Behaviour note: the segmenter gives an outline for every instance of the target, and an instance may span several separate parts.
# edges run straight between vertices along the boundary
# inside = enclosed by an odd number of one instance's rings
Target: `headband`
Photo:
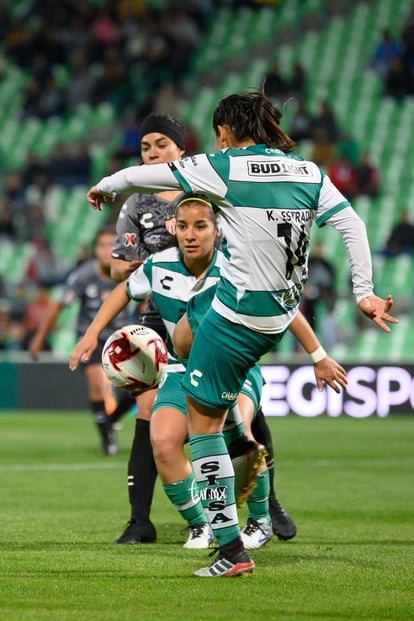
[[[186,196],[181,200],[178,202],[175,208],[175,214],[177,214],[178,209],[184,204],[190,202],[194,202],[201,203],[207,206],[212,209],[212,204],[206,199],[202,197],[195,195],[189,195],[191,196]]]
[[[175,142],[179,148],[185,151],[185,137],[184,130],[178,123],[171,120],[168,117],[152,115],[147,116],[141,124],[140,132],[141,138],[147,134],[152,133],[160,133],[165,135]]]

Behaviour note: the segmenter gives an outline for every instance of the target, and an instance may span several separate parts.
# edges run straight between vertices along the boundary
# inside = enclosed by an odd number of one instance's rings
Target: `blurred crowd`
[[[376,71],[381,77],[383,84],[383,94],[394,98],[400,100],[408,96],[414,95],[414,4],[413,2],[397,33],[393,33],[389,28],[384,27],[379,34],[378,40],[374,50],[371,65],[372,69]]]
[[[51,115],[62,114],[80,104],[97,104],[103,101],[112,103],[122,116],[130,105],[139,106],[145,92],[145,105],[152,109],[158,87],[167,82],[178,84],[188,68],[192,54],[196,48],[215,5],[214,0],[191,0],[184,3],[179,0],[167,0],[157,8],[156,4],[137,0],[110,0],[106,1],[62,0],[57,3],[53,0],[34,0],[25,3],[24,14],[11,10],[14,0],[4,0],[0,8],[0,34],[5,54],[31,76],[25,91],[22,115],[46,118]]]
[[[42,120],[64,116],[81,105],[95,106],[108,101],[114,109],[122,135],[121,144],[114,152],[108,164],[107,172],[121,168],[130,157],[138,163],[139,128],[142,118],[152,110],[176,113],[180,84],[190,66],[191,58],[201,39],[216,4],[215,0],[191,0],[185,3],[175,0],[154,3],[137,0],[88,1],[80,0],[30,0],[19,4],[11,0],[4,0],[0,6],[0,29],[1,51],[7,62],[17,66],[26,76],[19,116],[22,121],[32,118]],[[0,222],[0,244],[5,256],[11,245],[28,244],[30,248],[30,259],[20,279],[16,281],[4,275],[0,282],[0,350],[25,350],[32,335],[48,310],[55,287],[63,283],[74,265],[53,247],[49,223],[55,221],[57,189],[88,185],[91,181],[92,158],[86,141],[57,144],[51,153],[42,157],[30,151],[23,166],[13,170],[1,169]],[[194,152],[199,145],[195,135],[189,127],[187,133],[188,152]],[[90,257],[88,248],[79,248],[79,261]]]

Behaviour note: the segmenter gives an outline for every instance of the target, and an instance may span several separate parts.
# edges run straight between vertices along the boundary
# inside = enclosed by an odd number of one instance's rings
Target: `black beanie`
[[[175,142],[179,148],[185,151],[185,136],[184,129],[178,121],[171,116],[163,114],[150,113],[143,121],[140,128],[140,132],[141,138],[147,134],[152,133],[160,133],[165,135]]]

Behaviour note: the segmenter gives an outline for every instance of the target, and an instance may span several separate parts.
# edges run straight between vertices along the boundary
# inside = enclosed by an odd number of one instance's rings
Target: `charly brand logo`
[[[224,400],[230,401],[234,401],[237,398],[238,394],[239,393],[234,393],[225,391],[221,393],[221,398]]]
[[[199,386],[199,382],[194,378],[200,378],[203,376],[202,372],[196,369],[190,373],[190,381],[193,386],[197,387]]]

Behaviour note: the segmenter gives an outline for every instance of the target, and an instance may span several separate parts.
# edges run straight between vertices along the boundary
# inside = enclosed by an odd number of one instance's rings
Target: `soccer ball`
[[[156,331],[142,325],[127,325],[117,330],[106,340],[102,353],[102,363],[106,375],[113,385],[131,392],[134,396],[150,389],[157,387],[166,374],[168,363],[168,352],[165,342]]]

